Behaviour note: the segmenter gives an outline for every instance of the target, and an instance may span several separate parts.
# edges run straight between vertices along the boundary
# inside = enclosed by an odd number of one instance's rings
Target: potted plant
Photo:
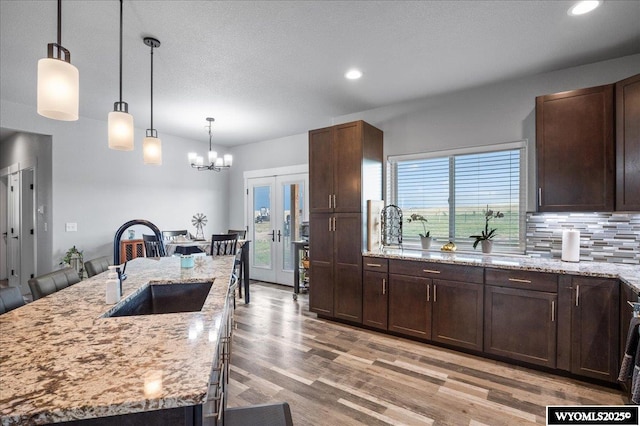
[[[407,220],[408,224],[413,221],[418,221],[422,223],[424,233],[418,233],[421,238],[421,245],[423,249],[429,249],[432,243],[433,239],[430,235],[430,231],[427,230],[425,225],[428,221],[424,216],[419,214],[413,213]]]
[[[493,243],[492,239],[495,237],[497,228],[489,229],[489,222],[491,219],[504,217],[504,214],[498,211],[495,212],[487,207],[487,209],[484,214],[485,216],[485,229],[478,235],[471,235],[470,238],[475,238],[473,248],[476,249],[478,244],[481,243],[483,253],[491,253]]]

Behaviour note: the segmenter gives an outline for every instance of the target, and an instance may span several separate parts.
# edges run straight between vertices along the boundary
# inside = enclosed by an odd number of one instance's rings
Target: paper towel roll
[[[562,239],[562,254],[561,258],[563,261],[574,262],[579,262],[580,252],[580,232],[576,230],[570,229],[572,230],[563,230]]]

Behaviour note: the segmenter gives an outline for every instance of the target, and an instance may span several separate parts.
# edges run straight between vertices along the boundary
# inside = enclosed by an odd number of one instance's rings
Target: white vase
[[[482,251],[483,253],[488,254],[492,252],[493,242],[492,240],[483,240],[481,241]]]
[[[421,235],[421,243],[422,249],[429,249],[431,246],[433,239],[432,237],[422,237]]]

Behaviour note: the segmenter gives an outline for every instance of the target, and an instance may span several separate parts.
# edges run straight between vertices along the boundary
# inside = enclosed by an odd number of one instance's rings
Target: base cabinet
[[[389,275],[389,308],[388,329],[395,332],[424,339],[431,339],[431,306],[430,302],[431,286],[431,279],[426,278],[393,274]]]
[[[556,368],[556,341],[557,337],[556,318],[557,294],[552,293],[494,286],[485,286],[485,335],[484,348],[485,352],[552,368]]]
[[[483,351],[483,284],[438,280],[433,280],[432,323],[432,340],[438,342],[472,350]]]
[[[619,371],[619,332],[620,328],[619,307],[619,285],[618,280],[592,278],[574,277],[571,281],[572,302],[571,311],[571,373],[612,382],[616,382]]]
[[[388,261],[385,259],[371,258],[364,257],[363,260],[363,286],[362,290],[363,294],[362,299],[363,303],[362,307],[363,313],[363,325],[383,330],[388,330]]]

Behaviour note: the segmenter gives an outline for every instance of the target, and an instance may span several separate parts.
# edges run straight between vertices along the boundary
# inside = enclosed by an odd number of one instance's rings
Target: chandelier
[[[215,118],[209,117],[205,119],[208,121],[209,143],[208,164],[204,164],[204,157],[192,152],[188,153],[188,159],[191,166],[199,171],[209,170],[218,172],[224,169],[229,169],[232,164],[232,157],[230,154],[226,154],[222,157],[218,157],[217,152],[212,150],[212,124]]]

